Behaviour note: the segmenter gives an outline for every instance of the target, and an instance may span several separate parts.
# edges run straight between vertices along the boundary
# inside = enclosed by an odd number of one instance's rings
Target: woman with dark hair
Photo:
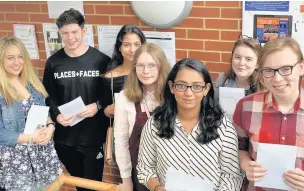
[[[137,169],[139,182],[147,186],[150,190],[159,191],[165,190],[164,185],[166,181],[166,173],[169,167],[182,171],[195,177],[199,177],[213,182],[215,190],[236,191],[240,189],[243,181],[243,175],[240,170],[238,159],[238,142],[236,132],[230,121],[223,113],[220,107],[214,100],[214,92],[211,77],[205,65],[197,59],[184,59],[175,64],[169,75],[164,88],[164,104],[155,109],[155,113],[147,122],[142,132],[138,158],[139,157]]]
[[[256,86],[257,74],[255,71],[257,67],[257,60],[261,46],[258,40],[253,38],[242,35],[234,44],[231,55],[230,67],[227,73],[220,73],[215,83],[215,96],[217,101],[219,98],[219,87],[245,88],[245,96],[256,92],[257,87]]]
[[[124,83],[128,74],[132,71],[134,66],[132,62],[135,52],[142,44],[146,42],[146,38],[140,29],[133,25],[127,24],[122,27],[118,33],[114,47],[112,58],[108,66],[107,72],[105,74],[102,78],[103,91],[103,106],[105,115],[110,118],[114,116],[114,105],[112,100],[111,81],[113,79],[113,93],[119,93],[123,88]]]

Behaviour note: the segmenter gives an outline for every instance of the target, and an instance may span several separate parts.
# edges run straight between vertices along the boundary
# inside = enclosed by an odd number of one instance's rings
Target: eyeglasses
[[[142,64],[135,64],[136,69],[139,71],[143,71],[145,68],[146,67],[147,67],[149,71],[154,71],[157,67],[158,65],[154,63],[150,63],[146,65]]]
[[[298,62],[292,66],[284,66],[280,68],[276,69],[266,68],[261,69],[260,71],[262,75],[266,78],[272,78],[275,74],[277,72],[282,76],[287,76],[291,74],[292,73],[292,69],[298,64]]]
[[[189,87],[192,91],[192,92],[197,93],[199,93],[203,91],[206,85],[202,86],[203,85],[196,85],[188,86],[185,84],[174,83],[173,85],[176,90],[181,92],[185,92]]]
[[[243,39],[247,40],[245,39],[250,40],[260,45],[261,47],[261,43],[259,39],[257,39],[250,37],[246,35],[241,35],[237,38],[239,39]]]

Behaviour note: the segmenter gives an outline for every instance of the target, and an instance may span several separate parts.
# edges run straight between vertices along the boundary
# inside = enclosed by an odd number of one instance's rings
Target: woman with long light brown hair
[[[123,191],[149,191],[146,187],[138,183],[136,168],[140,138],[142,129],[153,110],[163,101],[162,91],[165,81],[170,70],[170,65],[162,49],[151,43],[147,43],[138,48],[134,56],[133,61],[134,68],[129,75],[123,89],[120,93],[115,105],[114,135],[115,139],[115,153],[117,162],[123,182]]]

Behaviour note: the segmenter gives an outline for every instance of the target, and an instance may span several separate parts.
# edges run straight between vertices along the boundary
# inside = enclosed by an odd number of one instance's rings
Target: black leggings
[[[0,191],[5,191],[5,189],[0,187]]]

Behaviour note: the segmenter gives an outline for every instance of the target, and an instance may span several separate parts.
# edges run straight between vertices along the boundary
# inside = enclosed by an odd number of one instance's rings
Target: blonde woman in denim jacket
[[[29,135],[23,134],[27,117],[29,110],[32,105],[45,105],[44,100],[47,94],[43,86],[39,80],[31,63],[28,53],[23,44],[17,37],[2,37],[0,40],[0,154],[0,190],[34,190],[38,187],[43,187],[53,182],[56,178],[58,174],[62,173],[60,166],[60,162],[57,156],[52,139],[54,129],[54,125],[49,117],[46,125],[37,129],[34,133]]]

